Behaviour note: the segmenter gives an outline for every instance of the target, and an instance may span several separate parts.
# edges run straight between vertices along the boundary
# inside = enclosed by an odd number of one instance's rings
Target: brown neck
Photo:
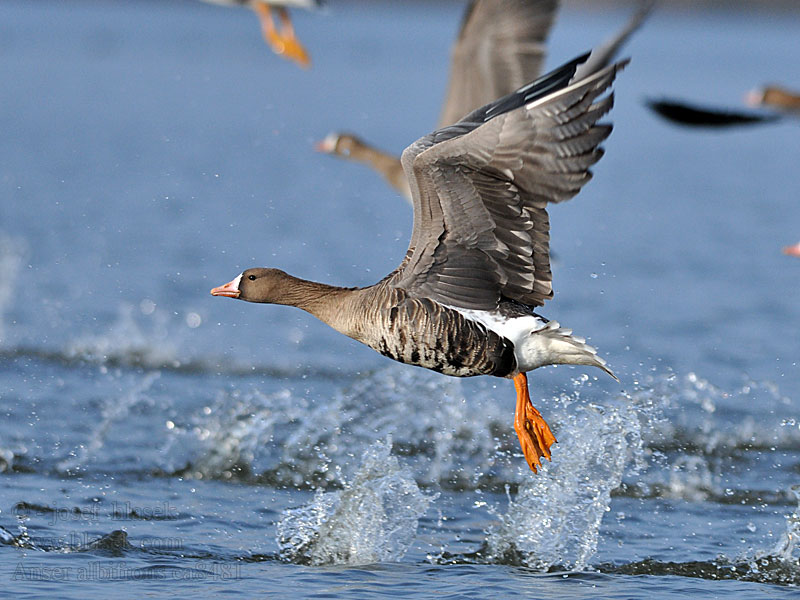
[[[775,87],[769,87],[765,89],[762,103],[790,110],[800,110],[800,95],[795,94],[781,88]]]
[[[340,332],[350,335],[347,329],[348,318],[347,301],[357,290],[357,288],[344,288],[305,280],[286,274],[284,283],[281,287],[281,295],[274,303],[298,307],[314,316]]]
[[[409,185],[402,167],[400,159],[392,155],[373,147],[362,143],[358,143],[353,145],[350,152],[350,158],[366,164],[382,175],[392,186],[404,196],[410,200],[411,196]]]
[[[363,144],[354,144],[350,151],[350,157],[355,160],[366,163],[376,170],[386,175],[389,175],[397,162],[397,158],[374,147]]]

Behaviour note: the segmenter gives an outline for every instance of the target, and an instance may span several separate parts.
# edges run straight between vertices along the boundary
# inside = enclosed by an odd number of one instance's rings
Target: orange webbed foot
[[[541,457],[551,459],[550,446],[557,441],[550,428],[537,409],[531,403],[528,391],[527,378],[524,372],[513,377],[517,393],[517,399],[514,424],[526,462],[534,473],[538,472],[536,467],[541,467]]]
[[[268,5],[258,2],[253,7],[260,20],[262,28],[263,37],[273,50],[277,54],[293,60],[305,68],[310,67],[310,58],[306,50],[300,43],[296,36],[287,10],[280,6],[277,10],[282,22],[282,27],[280,31],[274,25],[271,9]]]

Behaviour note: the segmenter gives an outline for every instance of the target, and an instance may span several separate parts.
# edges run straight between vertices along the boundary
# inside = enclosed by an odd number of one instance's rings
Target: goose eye
[[[256,276],[251,274],[251,275],[248,276],[248,279],[252,281],[256,279]]]

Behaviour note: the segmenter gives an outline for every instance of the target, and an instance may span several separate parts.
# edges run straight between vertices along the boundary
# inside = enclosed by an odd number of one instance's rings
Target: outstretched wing
[[[545,43],[558,5],[558,0],[474,0],[466,10],[458,37],[451,52],[451,63],[448,89],[439,123],[443,126],[453,124],[471,111],[509,93],[537,77],[541,71],[546,49]]]
[[[640,0],[636,10],[623,28],[598,46],[593,48],[588,59],[576,69],[574,80],[578,81],[600,70],[610,64],[620,49],[628,40],[642,25],[654,8],[656,0]]]
[[[414,226],[410,247],[405,259],[391,278],[390,284],[418,297],[429,297],[444,304],[467,309],[494,309],[503,296],[530,306],[542,305],[552,294],[549,248],[549,221],[545,205],[571,199],[592,176],[588,169],[603,156],[599,144],[610,134],[611,126],[596,123],[612,106],[613,94],[602,96],[626,61],[612,65],[582,80],[569,83],[584,55],[508,96],[470,113],[460,122],[423,137],[403,151],[402,163],[411,186],[414,206]]]

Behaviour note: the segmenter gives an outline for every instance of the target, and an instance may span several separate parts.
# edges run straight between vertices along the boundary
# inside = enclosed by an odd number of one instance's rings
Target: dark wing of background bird
[[[709,107],[703,107],[678,100],[659,99],[645,101],[648,107],[663,118],[674,123],[691,127],[709,127],[718,128],[743,125],[755,124],[780,120],[780,115],[769,113],[761,113],[753,111],[739,111]]]
[[[536,78],[541,72],[546,51],[546,42],[558,5],[558,0],[476,0],[471,3],[466,10],[457,39],[452,49],[448,89],[439,122],[440,126],[453,124],[469,112],[520,87]]]
[[[549,221],[546,204],[571,199],[591,177],[589,169],[603,154],[598,145],[610,134],[611,126],[596,123],[612,106],[613,94],[598,98],[609,88],[617,72],[627,61],[612,65],[583,80],[569,85],[578,63],[585,55],[490,105],[477,110],[458,123],[421,138],[403,152],[402,163],[411,184],[414,206],[414,227],[407,257],[392,277],[391,284],[419,297],[429,297],[444,304],[467,309],[493,310],[503,297],[536,307],[552,296],[549,250]]]

